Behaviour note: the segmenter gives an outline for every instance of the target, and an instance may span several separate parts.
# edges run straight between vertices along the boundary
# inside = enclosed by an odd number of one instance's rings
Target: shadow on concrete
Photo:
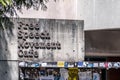
[[[11,56],[9,52],[8,45],[8,40],[11,40],[13,36],[13,31],[14,25],[12,21],[11,22],[9,18],[0,18],[0,60],[7,60],[9,59],[7,58]]]
[[[0,18],[0,80],[12,80],[11,77],[10,69],[10,65],[8,61],[7,62],[9,56],[10,57],[11,56],[8,48],[8,40],[10,40],[12,38],[13,34],[13,30],[14,26],[13,22],[11,22],[9,18]]]

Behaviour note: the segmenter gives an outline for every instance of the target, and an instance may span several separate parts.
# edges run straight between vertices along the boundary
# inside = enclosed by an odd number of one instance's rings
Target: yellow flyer
[[[78,80],[78,68],[69,68],[68,74],[69,74],[68,80]]]
[[[64,67],[64,63],[66,62],[63,61],[58,61],[57,63],[57,67]]]

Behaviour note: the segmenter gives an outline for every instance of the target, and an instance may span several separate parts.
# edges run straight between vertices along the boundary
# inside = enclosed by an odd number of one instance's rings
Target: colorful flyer
[[[83,67],[83,62],[78,62],[78,67]]]

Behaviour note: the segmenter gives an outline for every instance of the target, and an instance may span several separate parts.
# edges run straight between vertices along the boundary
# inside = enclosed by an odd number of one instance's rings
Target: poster
[[[69,74],[68,80],[78,80],[78,68],[69,68],[68,71],[68,76]]]

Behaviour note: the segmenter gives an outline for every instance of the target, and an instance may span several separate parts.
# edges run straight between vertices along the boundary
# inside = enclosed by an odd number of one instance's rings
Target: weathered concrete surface
[[[17,27],[15,27],[13,22],[16,22],[13,20],[12,22],[12,18],[11,20],[6,18],[5,17],[2,21],[2,25],[0,25],[0,60],[17,60],[18,58],[16,53],[17,51],[16,47],[17,49],[17,43],[16,40],[17,42],[17,37],[16,32],[17,34],[16,28]]]
[[[18,62],[14,61],[0,61],[0,80],[18,80],[18,72],[19,74],[18,69]]]
[[[37,59],[33,59],[31,60],[46,61],[77,61],[84,60],[84,41],[83,30],[83,26],[84,22],[79,20],[64,20],[46,19],[28,19],[22,18],[24,19],[10,19],[11,23],[10,25],[8,21],[7,24],[3,24],[4,31],[2,28],[1,31],[1,36],[0,41],[1,41],[0,45],[1,49],[0,54],[0,60],[18,60],[18,56],[17,51],[18,51],[17,34],[17,29],[15,29],[19,26],[18,22],[22,22],[26,24],[30,24],[32,23],[33,25],[38,24],[40,29],[39,32],[40,33],[45,30],[49,32],[50,36],[50,40],[45,41],[47,42],[60,42],[61,46],[61,49],[59,50],[54,50],[40,49],[38,50],[39,58]],[[31,40],[34,42],[45,42],[41,40],[40,40]],[[28,39],[27,42],[32,41]],[[20,59],[23,60],[23,58]]]
[[[38,60],[41,61],[77,61],[84,60],[84,55],[83,48],[84,50],[83,34],[83,21],[67,20],[63,20],[47,19],[49,20],[45,19],[20,19],[17,21],[20,21],[24,23],[31,24],[31,23],[36,24],[36,23],[38,24],[40,28],[39,33],[40,33],[45,30],[49,32],[50,36],[50,40],[45,41],[48,42],[55,42],[59,41],[61,45],[61,49],[59,50],[54,50],[40,49],[38,50],[39,54],[39,56]],[[41,40],[37,40],[37,42],[41,42]],[[36,42],[35,39],[34,41]],[[42,42],[44,42],[43,40]],[[35,60],[37,60],[36,58]]]
[[[57,0],[56,4],[53,0],[50,0],[50,2],[46,4],[48,8],[47,11],[41,11],[41,9],[40,9],[37,11],[33,9],[30,9],[28,10],[24,8],[23,9],[21,14],[18,10],[17,12],[19,16],[19,17],[24,18],[43,18],[60,19],[69,19],[84,20],[85,24],[84,30],[91,30],[102,29],[119,28],[120,24],[119,22],[120,20],[120,15],[119,17],[120,11],[120,0]]]
[[[18,47],[17,46],[17,38],[15,36],[16,32],[14,32],[15,28],[13,22],[10,21],[12,20],[7,19],[3,19],[2,21],[2,25],[0,25],[0,80],[18,80],[18,62],[14,61],[7,61],[10,60],[17,60],[17,58],[18,58],[16,53],[14,53],[18,50],[14,48]]]

